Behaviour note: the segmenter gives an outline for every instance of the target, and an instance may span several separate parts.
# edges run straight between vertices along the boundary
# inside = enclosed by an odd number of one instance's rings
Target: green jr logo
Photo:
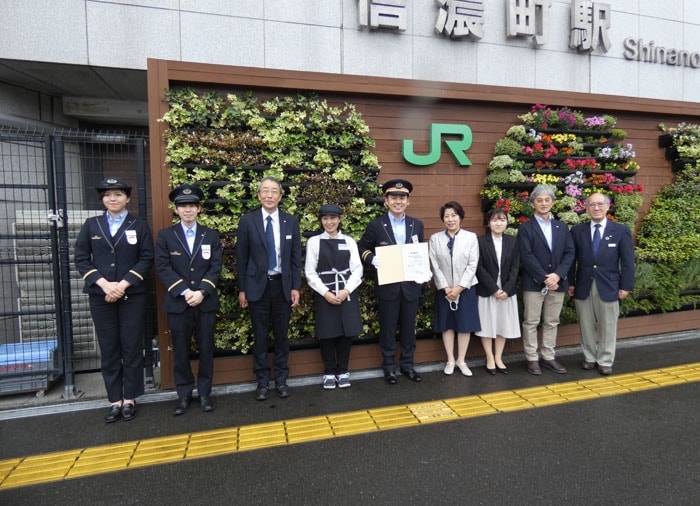
[[[445,139],[445,144],[460,166],[471,166],[471,162],[464,152],[472,146],[472,131],[467,125],[447,124],[431,124],[430,129],[430,152],[425,155],[418,155],[413,152],[413,140],[407,139],[402,141],[402,153],[403,157],[408,163],[419,166],[424,166],[431,165],[439,161],[441,153],[440,147],[443,135],[460,136],[460,140],[449,139]]]

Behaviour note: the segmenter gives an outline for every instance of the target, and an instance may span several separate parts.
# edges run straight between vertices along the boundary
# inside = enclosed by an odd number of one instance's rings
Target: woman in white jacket
[[[440,216],[446,229],[431,236],[429,243],[431,265],[437,290],[435,308],[435,332],[441,332],[447,356],[447,362],[444,369],[444,374],[451,375],[456,365],[463,375],[471,377],[472,373],[465,361],[471,333],[481,331],[475,285],[477,284],[476,273],[479,257],[477,235],[461,228],[461,223],[464,217],[464,210],[459,203],[452,201],[443,205],[440,210]],[[457,355],[455,360],[454,348],[455,332],[457,336]]]

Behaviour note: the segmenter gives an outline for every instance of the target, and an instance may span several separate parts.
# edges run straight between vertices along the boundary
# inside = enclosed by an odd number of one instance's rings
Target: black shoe
[[[507,375],[509,374],[509,370],[505,367],[501,368],[497,366],[496,368],[498,371],[499,372],[505,375]]]
[[[107,416],[105,416],[105,423],[112,423],[119,419],[120,418],[122,413],[122,409],[121,406],[117,405],[111,405]]]
[[[492,375],[496,375],[496,368],[491,369],[491,368],[486,367],[486,370],[488,374]]]
[[[406,375],[408,379],[413,382],[421,382],[422,380],[421,376],[414,370],[408,370],[402,369],[401,371],[402,375]]]
[[[390,371],[392,372],[385,372],[384,377],[385,381],[389,384],[394,386],[397,382],[397,377],[395,373],[396,372]]]
[[[124,403],[121,410],[122,416],[123,421],[129,421],[134,418],[136,414],[136,410],[135,403]]]
[[[268,387],[258,385],[256,392],[256,400],[261,401],[267,400],[269,396],[269,391]]]
[[[206,396],[200,396],[199,398],[200,404],[200,408],[202,412],[210,412],[214,410],[214,405],[210,397]]]
[[[180,398],[173,412],[173,416],[179,416],[185,414],[188,408],[191,401],[191,397],[187,396],[189,397]]]
[[[283,398],[289,397],[290,393],[290,389],[288,385],[286,384],[282,384],[276,387],[278,397]]]

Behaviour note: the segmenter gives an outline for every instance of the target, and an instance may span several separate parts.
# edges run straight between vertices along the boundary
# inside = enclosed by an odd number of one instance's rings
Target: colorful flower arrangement
[[[535,213],[529,203],[529,190],[540,184],[550,185],[558,196],[552,211],[556,217],[570,225],[587,220],[585,201],[591,193],[602,193],[612,196],[610,219],[614,220],[620,206],[635,206],[633,210],[626,209],[618,214],[625,217],[625,223],[633,227],[642,198],[619,198],[615,196],[640,195],[644,187],[631,181],[640,167],[634,159],[636,154],[631,143],[618,144],[626,135],[625,130],[615,129],[616,118],[607,114],[587,115],[566,107],[553,107],[535,103],[526,114],[517,116],[524,124],[511,126],[503,139],[497,141],[494,157],[489,164],[489,171],[481,194],[484,199],[484,211],[492,207],[508,209],[510,225],[516,226],[527,221]]]

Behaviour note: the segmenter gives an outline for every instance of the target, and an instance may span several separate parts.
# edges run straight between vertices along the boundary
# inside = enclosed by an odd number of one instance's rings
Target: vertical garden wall
[[[219,288],[222,298],[222,305],[217,323],[216,344],[219,349],[247,351],[251,342],[251,327],[248,312],[238,306],[235,257],[235,237],[240,216],[260,205],[257,196],[257,184],[265,175],[281,179],[285,195],[280,207],[298,218],[304,239],[320,231],[317,213],[324,203],[337,203],[345,210],[342,230],[357,239],[369,221],[383,211],[383,201],[376,181],[380,163],[371,150],[374,144],[364,120],[351,104],[334,105],[309,94],[261,99],[252,94],[221,94],[215,91],[200,92],[186,87],[167,91],[165,95],[170,110],[160,119],[167,124],[165,140],[171,187],[190,182],[200,185],[206,194],[201,222],[219,231],[224,245],[224,267]],[[299,308],[293,312],[289,338],[296,339],[313,336],[312,291],[304,284]],[[374,334],[376,319],[370,283],[364,283],[360,290],[366,334]]]

